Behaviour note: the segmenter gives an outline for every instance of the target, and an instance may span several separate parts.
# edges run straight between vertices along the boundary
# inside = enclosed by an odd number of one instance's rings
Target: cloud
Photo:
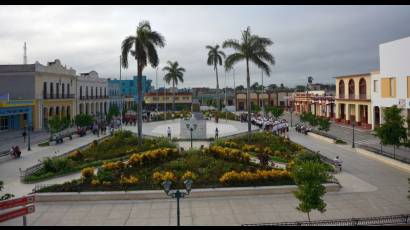
[[[0,64],[14,64],[22,62],[23,42],[28,41],[28,60],[32,63],[37,60],[43,63],[58,58],[65,64],[81,72],[95,70],[103,77],[119,78],[119,59],[121,43],[125,37],[134,33],[137,25],[142,20],[149,20],[153,29],[164,35],[166,39],[166,46],[158,51],[161,63],[157,79],[162,79],[163,74],[161,70],[168,60],[177,61],[186,69],[185,80],[181,87],[205,86],[216,87],[215,73],[212,67],[206,65],[206,45],[221,44],[225,39],[232,38],[239,39],[243,29],[250,25],[253,33],[273,39],[274,43],[269,49],[276,58],[276,64],[272,69],[271,77],[265,79],[264,84],[283,83],[290,86],[305,84],[307,76],[312,75],[316,82],[334,83],[334,75],[368,72],[378,68],[378,44],[409,36],[410,6],[0,6]],[[245,65],[243,61],[235,67],[236,85],[245,84]],[[135,60],[131,60],[130,68],[122,71],[123,77],[130,77],[136,74]],[[261,71],[251,64],[251,81],[261,81]],[[143,73],[155,81],[155,69],[147,67]],[[233,85],[232,72],[227,74],[227,84]],[[224,88],[224,73],[220,71],[220,85]],[[225,50],[225,54],[230,54],[232,50]],[[163,80],[158,84],[163,86]]]

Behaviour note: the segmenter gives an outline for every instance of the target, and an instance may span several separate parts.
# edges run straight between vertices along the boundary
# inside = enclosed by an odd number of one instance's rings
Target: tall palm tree
[[[233,48],[235,52],[227,57],[225,61],[227,66],[229,67],[243,60],[246,62],[247,96],[248,123],[248,143],[250,143],[251,125],[251,103],[249,90],[250,86],[250,81],[249,62],[253,63],[264,72],[265,72],[267,76],[270,76],[271,69],[269,64],[274,65],[275,63],[274,57],[267,51],[267,47],[273,44],[271,39],[259,36],[251,33],[250,27],[246,27],[248,28],[242,32],[242,36],[241,41],[234,39],[230,39],[223,42],[223,48]]]
[[[175,88],[178,84],[178,82],[184,83],[183,82],[183,74],[186,70],[182,67],[180,67],[177,61],[174,62],[168,61],[168,66],[165,67],[161,70],[166,71],[164,78],[164,79],[169,85],[172,80],[173,92],[173,103],[172,108],[174,113],[175,111]]]
[[[218,100],[218,104],[217,105],[219,111],[220,109],[220,98],[219,87],[218,70],[217,66],[219,65],[223,65],[223,60],[221,59],[225,58],[225,54],[223,51],[217,50],[219,49],[219,45],[216,45],[213,47],[209,45],[207,45],[206,48],[209,49],[207,63],[209,65],[213,65],[216,73],[216,84]]]
[[[142,72],[145,67],[149,64],[154,68],[159,65],[159,58],[157,52],[156,47],[165,47],[165,39],[160,33],[151,30],[151,27],[149,21],[141,21],[137,27],[135,36],[129,36],[125,38],[122,43],[122,56],[121,63],[124,68],[128,68],[128,55],[129,53],[136,59],[137,63],[137,84],[138,124],[138,140],[140,146],[142,143]]]

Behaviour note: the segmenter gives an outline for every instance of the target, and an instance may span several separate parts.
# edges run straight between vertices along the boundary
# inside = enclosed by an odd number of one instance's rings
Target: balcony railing
[[[43,94],[43,99],[70,99],[74,98],[74,94],[63,94],[65,95],[57,94],[59,95],[55,94]]]
[[[370,100],[370,96],[366,94],[354,95],[351,94],[347,97],[344,96],[346,95],[341,94],[337,96],[336,99],[342,99],[357,100]]]
[[[82,96],[81,95],[80,100],[85,100],[100,99],[105,99],[109,97],[107,96]]]

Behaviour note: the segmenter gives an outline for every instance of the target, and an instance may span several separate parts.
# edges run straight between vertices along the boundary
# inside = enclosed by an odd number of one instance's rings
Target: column
[[[340,119],[340,103],[336,103],[336,104],[335,108],[336,106],[335,117],[336,119]]]
[[[357,122],[361,122],[360,111],[360,106],[361,105],[357,104],[355,106],[355,121]]]
[[[373,107],[370,106],[372,105],[367,105],[368,110],[367,111],[368,115],[368,119],[367,123],[373,127],[373,120],[374,122],[373,117],[373,113],[374,115],[373,111]]]
[[[350,104],[347,104],[346,102],[345,107],[345,119],[346,121],[350,121],[350,115],[351,111],[350,108]]]

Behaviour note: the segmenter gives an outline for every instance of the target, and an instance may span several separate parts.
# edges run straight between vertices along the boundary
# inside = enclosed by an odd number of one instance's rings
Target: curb
[[[355,152],[356,152],[370,158],[375,159],[381,162],[389,165],[396,168],[406,172],[409,173],[410,173],[410,165],[393,159],[380,155],[364,149],[360,148],[355,148]]]
[[[321,135],[310,132],[309,131],[307,135],[313,137],[324,141],[332,144],[335,144],[335,140],[327,137],[325,137]]]
[[[49,202],[72,201],[93,201],[116,200],[141,200],[162,199],[166,199],[168,196],[161,190],[145,190],[143,191],[132,191],[94,192],[74,192],[52,193],[35,193],[36,198],[36,202]],[[283,186],[269,186],[247,187],[221,188],[193,189],[188,197],[192,198],[222,197],[233,196],[249,196],[262,195],[283,194],[287,194],[297,190],[297,185],[285,185]],[[341,186],[335,183],[324,183],[327,192],[336,192],[340,190]]]

